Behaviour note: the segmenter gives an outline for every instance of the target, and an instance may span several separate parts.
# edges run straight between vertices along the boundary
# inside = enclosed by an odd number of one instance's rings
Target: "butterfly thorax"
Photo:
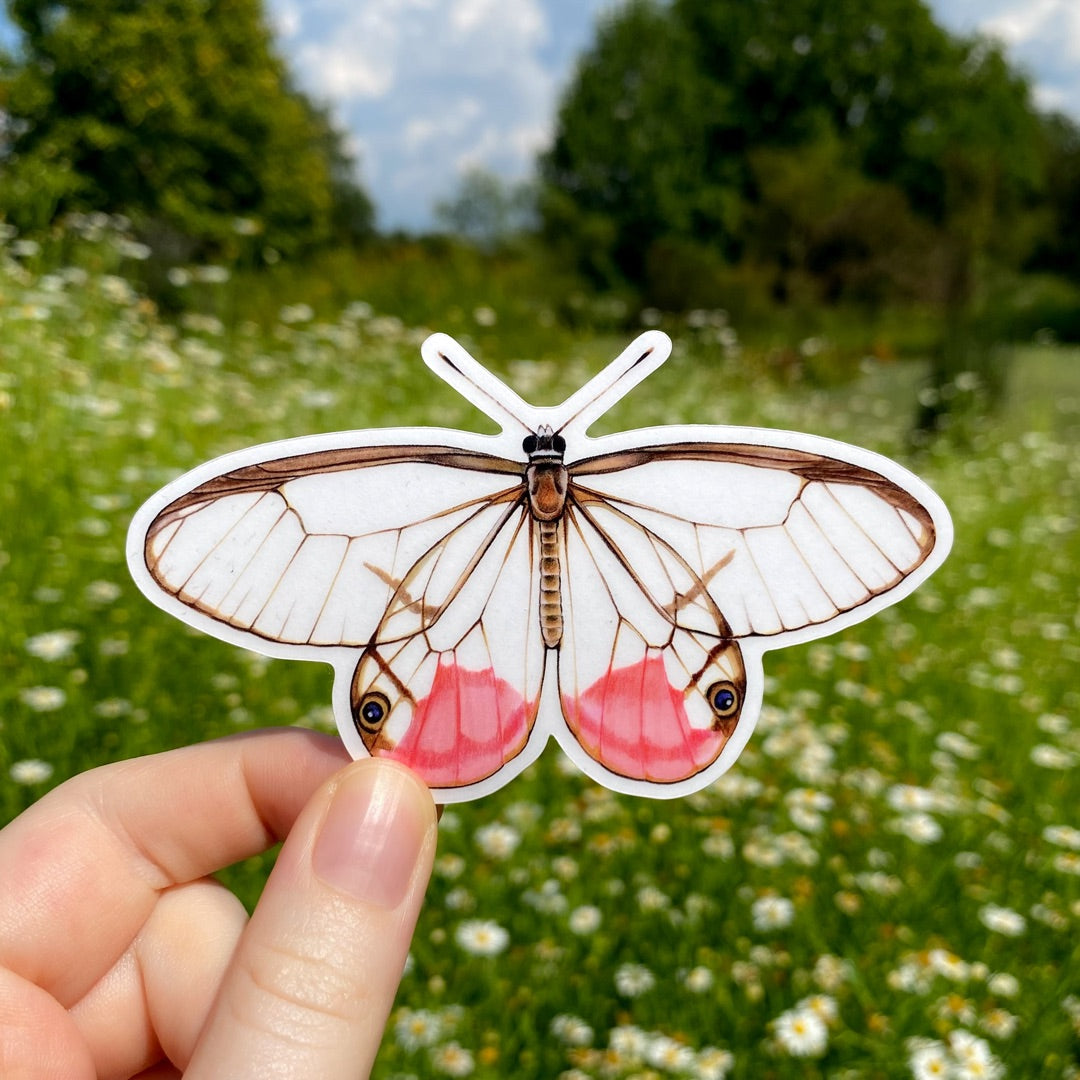
[[[540,619],[542,635],[545,645],[550,648],[558,647],[563,633],[558,524],[564,512],[568,485],[568,473],[563,461],[565,441],[545,425],[523,441],[523,448],[529,456],[525,479],[530,513],[538,523],[540,558]]]
[[[565,441],[549,427],[543,426],[533,435],[527,436],[523,442],[523,448],[530,458],[526,470],[526,482],[530,511],[535,520],[554,522],[562,516],[567,492],[568,474],[563,461]]]

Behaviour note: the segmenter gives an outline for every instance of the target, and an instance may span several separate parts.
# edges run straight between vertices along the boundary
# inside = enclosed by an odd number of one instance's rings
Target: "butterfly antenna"
[[[613,361],[559,407],[557,413],[565,418],[559,424],[557,430],[565,436],[568,429],[576,429],[577,433],[584,434],[595,420],[605,413],[639,383],[666,361],[671,351],[671,340],[661,331],[649,331],[639,336]]]
[[[421,347],[421,353],[428,367],[478,409],[497,423],[502,430],[531,432],[534,426],[532,418],[536,410],[469,354],[461,345],[448,335],[439,333],[427,337]]]

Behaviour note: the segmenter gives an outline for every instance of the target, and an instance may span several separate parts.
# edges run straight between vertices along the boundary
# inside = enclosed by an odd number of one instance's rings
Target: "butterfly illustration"
[[[945,559],[952,525],[943,503],[922,481],[889,459],[841,442],[783,431],[717,426],[658,427],[590,438],[589,425],[666,360],[672,344],[664,334],[651,330],[559,407],[531,407],[444,334],[431,336],[421,348],[428,366],[501,427],[495,436],[432,428],[344,432],[265,444],[211,461],[163,488],[138,511],[129,532],[128,561],[135,580],[154,603],[201,630],[267,655],[329,662],[335,669],[333,705],[341,735],[352,755],[398,758],[420,773],[443,803],[466,800],[498,789],[536,759],[550,736],[587,775],[615,790],[656,797],[680,796],[708,784],[731,765],[749,737],[762,703],[764,651],[824,636],[866,618],[911,592]]]

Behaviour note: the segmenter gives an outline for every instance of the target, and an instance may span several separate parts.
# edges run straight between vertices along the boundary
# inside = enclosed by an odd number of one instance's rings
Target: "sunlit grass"
[[[678,329],[674,358],[604,420],[604,430],[673,422],[731,423],[793,428],[851,440],[905,460],[945,497],[957,525],[957,546],[945,568],[905,603],[832,639],[768,655],[766,706],[752,742],[733,772],[702,794],[668,804],[611,795],[564,768],[555,748],[508,789],[445,814],[436,873],[379,1068],[381,1076],[896,1076],[927,1075],[935,1054],[957,1076],[1063,1076],[1074,1067],[1080,1016],[1077,666],[1080,588],[1080,356],[1060,349],[1023,349],[1003,412],[984,418],[977,385],[958,379],[964,440],[912,452],[907,438],[921,375],[918,365],[867,360],[854,384],[832,387],[750,370],[735,327],[705,314]],[[325,315],[291,308],[269,329],[202,316],[169,326],[117,276],[110,256],[90,271],[9,254],[0,262],[0,813],[6,820],[63,777],[105,762],[268,723],[332,727],[328,667],[266,660],[192,633],[147,603],[128,580],[122,554],[127,523],[138,504],[171,477],[216,454],[257,442],[323,430],[418,424],[491,429],[419,361],[421,330],[359,304]],[[562,349],[491,348],[499,374],[538,404],[560,401],[627,343],[623,334],[590,339],[566,334]],[[251,904],[269,865],[265,857],[232,869],[227,878]],[[460,316],[481,359],[505,315]]]

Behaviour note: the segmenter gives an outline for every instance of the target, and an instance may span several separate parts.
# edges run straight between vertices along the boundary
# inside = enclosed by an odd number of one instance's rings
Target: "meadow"
[[[866,357],[851,381],[810,380],[803,373],[828,340],[792,341],[783,377],[750,360],[738,328],[721,311],[664,322],[677,344],[671,361],[603,420],[605,430],[672,422],[750,424],[803,430],[848,440],[894,456],[926,478],[951,507],[958,539],[946,566],[904,603],[830,639],[766,656],[766,704],[756,733],[734,769],[710,788],[682,801],[656,802],[617,796],[586,781],[553,748],[499,794],[445,812],[435,872],[376,1076],[411,1077],[975,1078],[1080,1076],[1080,683],[1080,352],[1042,343],[1016,349],[1007,396],[991,410],[978,374],[962,371],[948,387],[927,391],[918,361]],[[149,604],[126,576],[124,535],[136,506],[169,479],[214,455],[266,440],[334,429],[408,425],[491,428],[420,363],[418,347],[429,329],[449,329],[529,401],[560,401],[628,342],[627,329],[571,332],[541,307],[507,311],[502,292],[464,304],[428,329],[362,292],[318,315],[300,298],[261,321],[229,317],[236,282],[216,267],[173,274],[176,288],[203,290],[207,303],[167,320],[132,285],[146,251],[100,221],[84,221],[54,252],[8,237],[0,253],[0,820],[5,822],[62,779],[93,766],[258,726],[291,724],[331,730],[329,667],[268,660],[191,632]],[[949,396],[955,430],[916,448],[908,436],[919,393]],[[252,905],[273,858],[267,855],[232,868],[223,876]]]

